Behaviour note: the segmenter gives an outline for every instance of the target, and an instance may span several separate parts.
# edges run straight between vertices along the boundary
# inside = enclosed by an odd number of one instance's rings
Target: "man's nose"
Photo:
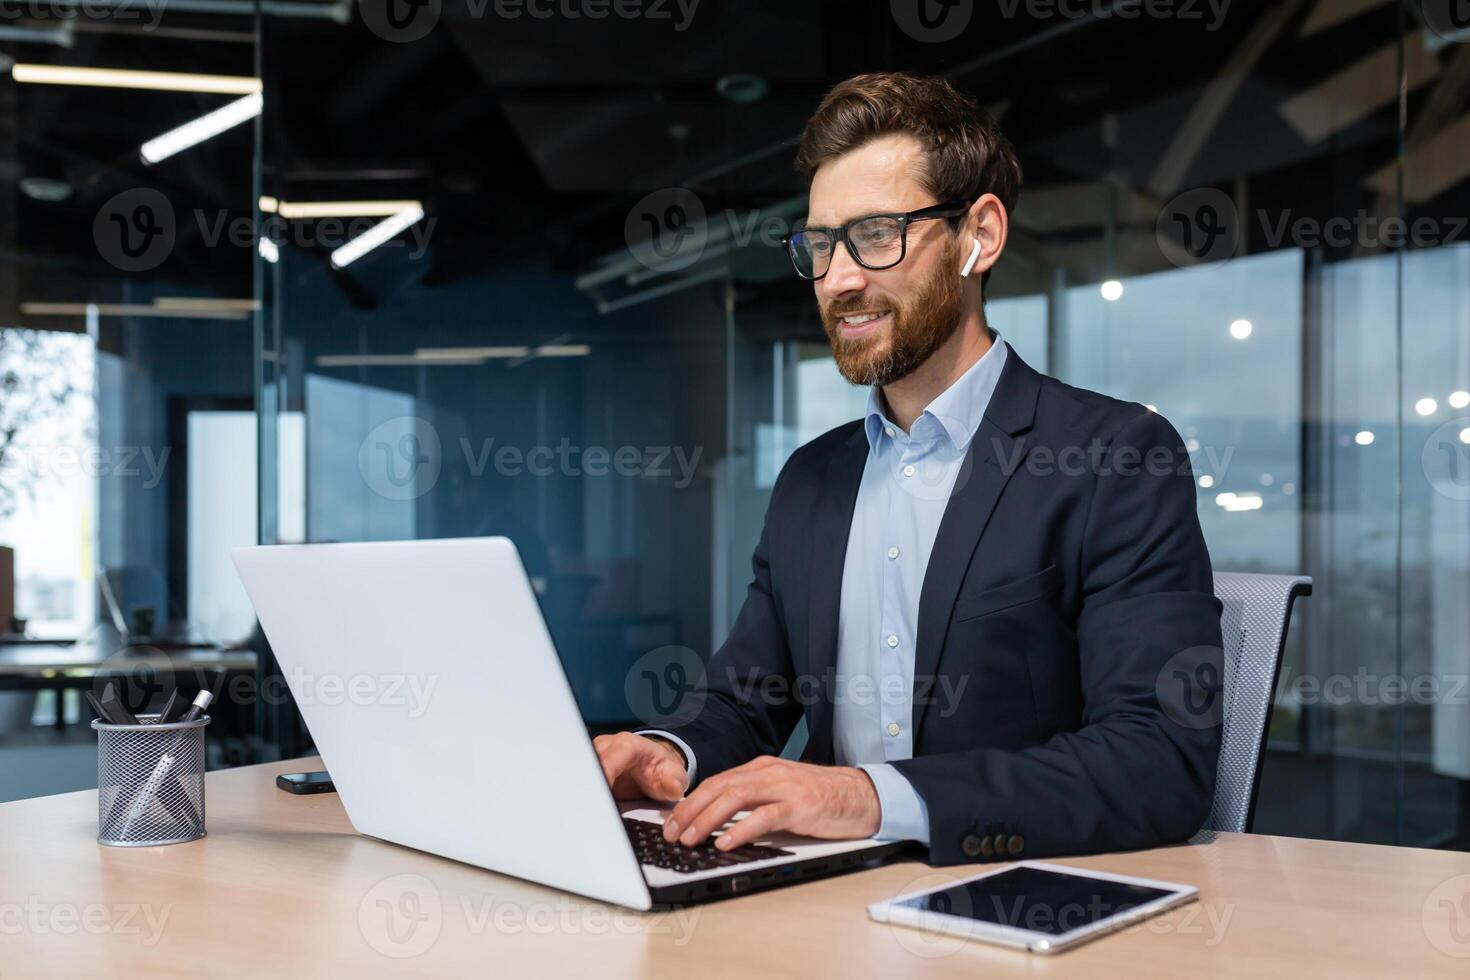
[[[853,292],[861,292],[866,286],[865,269],[854,260],[845,242],[841,242],[835,246],[827,274],[818,284],[824,296],[831,300]]]

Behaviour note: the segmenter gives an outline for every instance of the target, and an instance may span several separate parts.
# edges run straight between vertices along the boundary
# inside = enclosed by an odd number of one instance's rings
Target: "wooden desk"
[[[214,772],[208,778],[208,838],[196,843],[151,849],[108,848],[95,845],[95,792],[83,792],[0,805],[0,971],[5,979],[48,976],[195,976],[208,973],[287,977],[380,975],[610,978],[797,976],[995,976],[1470,976],[1470,854],[1224,833],[1208,844],[1070,860],[1072,864],[1198,884],[1202,902],[1056,957],[1043,957],[876,924],[865,916],[867,903],[972,870],[937,871],[913,862],[665,914],[636,914],[353,834],[336,795],[295,797],[274,788],[275,774],[319,767],[314,759]]]

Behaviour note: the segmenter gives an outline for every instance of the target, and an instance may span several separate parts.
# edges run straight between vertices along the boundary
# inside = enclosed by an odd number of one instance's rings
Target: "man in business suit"
[[[733,848],[780,830],[827,838],[879,837],[925,843],[935,864],[1138,848],[1184,839],[1200,827],[1211,804],[1220,736],[1217,710],[1221,656],[1219,615],[1186,452],[1172,426],[1148,408],[1068,386],[1034,371],[986,325],[983,284],[1002,251],[1022,176],[1012,147],[977,104],[940,80],[880,73],[851,78],[827,94],[803,134],[797,162],[810,178],[809,216],[787,245],[797,273],[812,282],[838,368],[849,381],[871,388],[867,414],[802,446],[784,466],[772,493],[745,603],[728,639],[708,664],[695,715],[661,730],[599,737],[595,745],[616,796],[676,800],[665,835],[691,845],[720,830],[739,810],[750,814],[718,835],[716,847]],[[811,733],[800,763],[776,757],[803,715]]]

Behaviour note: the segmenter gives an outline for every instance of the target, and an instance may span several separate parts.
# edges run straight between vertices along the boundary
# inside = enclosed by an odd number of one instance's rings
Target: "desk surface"
[[[88,791],[0,805],[0,970],[5,977],[198,975],[207,972],[283,976],[384,974],[609,977],[745,977],[765,974],[891,977],[1008,975],[1159,976],[1267,975],[1465,977],[1470,969],[1470,854],[1223,833],[1210,843],[1066,861],[1081,866],[1197,884],[1201,902],[1058,956],[1043,957],[876,924],[865,917],[869,902],[972,873],[972,868],[937,870],[912,862],[668,913],[636,914],[353,834],[337,795],[294,797],[273,787],[276,773],[313,768],[314,759],[214,772],[207,779],[209,837],[199,842],[148,850],[96,846],[96,794]]]

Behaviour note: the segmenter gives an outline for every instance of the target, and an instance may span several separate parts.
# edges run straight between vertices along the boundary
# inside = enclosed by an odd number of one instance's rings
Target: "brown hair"
[[[859,74],[842,82],[829,91],[807,123],[801,137],[795,164],[809,181],[821,165],[884,135],[907,134],[916,138],[926,150],[925,185],[938,202],[977,199],[987,193],[995,194],[1008,213],[1014,209],[1022,182],[1022,171],[1014,149],[989,113],[942,78],[920,77],[903,72]]]

